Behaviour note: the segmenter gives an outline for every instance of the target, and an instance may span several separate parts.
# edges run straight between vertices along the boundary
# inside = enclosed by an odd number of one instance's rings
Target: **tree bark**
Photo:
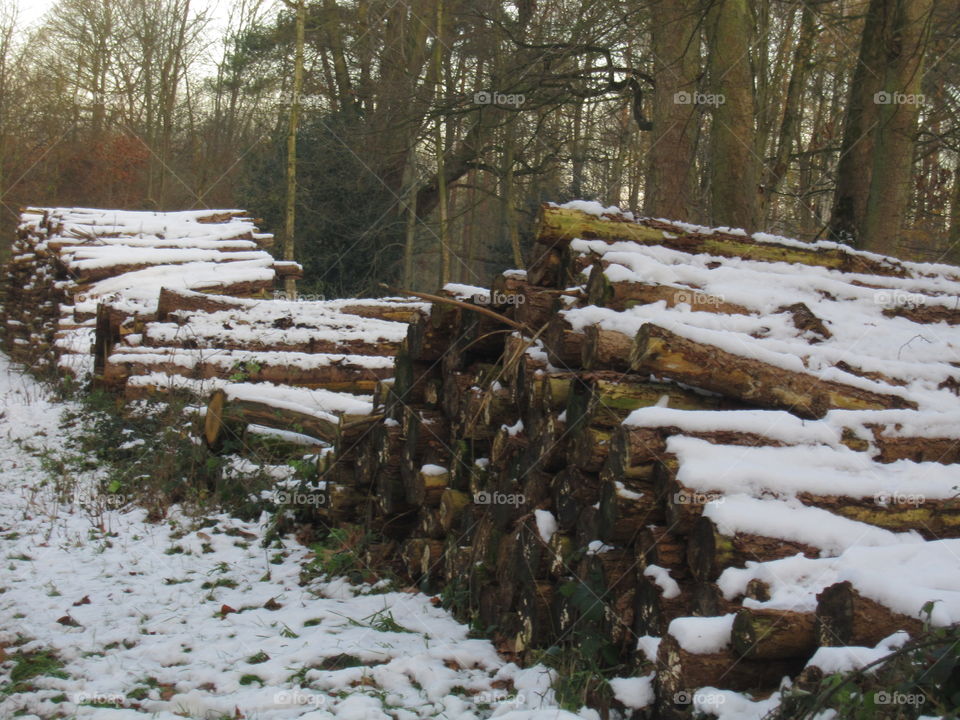
[[[750,52],[753,31],[750,6],[747,0],[712,0],[707,11],[706,26],[709,47],[708,64],[711,92],[715,96],[711,115],[709,175],[710,181],[710,218],[712,224],[755,230],[759,219],[758,158],[754,145],[755,107]]]
[[[652,53],[654,60],[653,74],[655,81],[650,147],[647,157],[643,213],[650,216],[692,221],[696,204],[695,155],[698,126],[697,106],[694,102],[700,70],[700,6],[696,0],[659,0],[650,4]]]
[[[885,61],[882,89],[874,98],[879,107],[873,150],[871,180],[863,229],[863,247],[874,252],[891,253],[896,251],[898,240],[903,229],[912,192],[911,183],[916,135],[922,95],[923,61],[930,29],[933,0],[890,0],[889,12],[893,17],[893,23],[882,28],[887,32],[872,40],[884,51]]]

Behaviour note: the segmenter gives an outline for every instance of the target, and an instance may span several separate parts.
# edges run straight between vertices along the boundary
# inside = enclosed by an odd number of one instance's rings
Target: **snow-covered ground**
[[[488,641],[468,638],[468,629],[420,593],[379,591],[336,580],[301,587],[298,574],[309,551],[290,539],[283,548],[264,548],[259,541],[264,527],[225,516],[210,516],[206,522],[174,513],[161,523],[147,522],[143,509],[94,513],[87,504],[57,502],[37,454],[65,442],[57,426],[63,406],[51,401],[44,389],[0,356],[0,618],[0,645],[7,657],[0,667],[0,717],[54,718],[263,719],[295,718],[357,720],[440,718],[456,719],[559,720],[578,717],[555,706],[548,670],[540,666],[523,670],[502,660]],[[62,664],[17,685],[10,677],[26,669],[22,656],[37,658],[41,652],[50,654]],[[78,497],[84,497],[94,479],[81,477]],[[579,718],[597,718],[596,713],[582,709]]]

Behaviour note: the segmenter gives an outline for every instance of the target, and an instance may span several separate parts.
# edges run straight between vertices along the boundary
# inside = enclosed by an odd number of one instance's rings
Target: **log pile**
[[[301,273],[297,263],[275,261],[264,249],[273,242],[241,211],[198,211],[158,213],[75,209],[31,209],[24,213],[7,273],[9,292],[4,308],[5,346],[12,356],[35,366],[45,363],[131,400],[176,393],[210,401],[203,428],[210,448],[219,452],[227,446],[254,456],[264,429],[278,430],[280,439],[293,439],[291,454],[303,456],[304,444],[330,446],[375,420],[370,397],[378,382],[393,375],[393,356],[407,332],[407,324],[423,316],[429,304],[402,299],[290,300],[273,290],[278,279]]]
[[[433,304],[380,300],[309,303],[229,297],[165,287],[133,319],[121,303],[101,303],[70,319],[94,327],[96,382],[132,398],[174,387],[207,394],[203,441],[216,453],[263,425],[308,435],[330,446],[316,457],[325,502],[287,509],[295,520],[318,530],[360,524],[378,541],[369,547],[370,563],[387,560],[427,592],[442,591],[455,611],[494,637],[502,651],[524,662],[558,649],[613,674],[652,677],[659,717],[689,717],[690,699],[701,686],[769,694],[784,675],[797,676],[819,648],[878,644],[894,631],[960,622],[960,501],[960,422],[955,307],[960,281],[956,267],[908,263],[837,246],[636,218],[590,202],[543,206],[527,271],[506,271],[485,288],[450,284]],[[35,263],[24,243],[13,263],[33,263],[41,277],[55,265]],[[100,283],[93,263],[81,267],[86,283]],[[42,235],[36,220],[22,232]]]
[[[317,301],[301,301],[237,298],[162,287],[159,294],[154,315],[118,322],[108,312],[97,327],[94,360],[94,375],[98,384],[132,399],[171,388],[190,388],[200,396],[231,382],[256,383],[327,390],[370,396],[379,380],[393,376],[393,356],[406,334],[408,322],[423,315],[428,304],[394,299]]]
[[[107,301],[114,325],[155,312],[158,291],[162,286],[188,288],[249,297],[271,292],[277,277],[301,272],[298,266],[276,262],[264,249],[272,245],[273,235],[259,232],[253,220],[238,210],[211,210],[162,213],[71,208],[28,208],[21,216],[11,258],[5,269],[6,295],[2,317],[3,346],[11,356],[30,365],[59,366],[67,372],[83,373],[87,366],[100,302]]]
[[[784,675],[797,675],[819,646],[871,643],[897,629],[916,631],[921,604],[938,596],[937,579],[960,570],[954,556],[909,601],[901,604],[850,570],[859,549],[877,550],[881,568],[905,547],[931,551],[959,536],[956,380],[951,345],[960,340],[938,314],[890,314],[889,298],[907,297],[945,308],[960,291],[955,268],[911,264],[842,248],[652,221],[576,203],[544,207],[529,269],[499,275],[490,288],[447,286],[459,302],[438,302],[411,325],[396,354],[395,373],[374,389],[372,415],[384,417],[321,460],[321,476],[350,501],[316,511],[317,524],[360,523],[384,539],[375,554],[393,553],[404,573],[430,592],[445,589],[458,611],[494,636],[502,650],[527,661],[549,648],[572,648],[620,674],[655,672],[656,704],[663,717],[688,716],[687,694],[702,686],[770,693]],[[825,564],[819,578],[773,588],[761,569],[799,562]],[[734,586],[749,567],[753,576],[742,590]],[[699,621],[713,644],[696,642]]]

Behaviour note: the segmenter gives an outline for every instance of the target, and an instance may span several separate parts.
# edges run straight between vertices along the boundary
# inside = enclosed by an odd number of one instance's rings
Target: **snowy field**
[[[308,551],[290,539],[282,549],[261,547],[262,526],[221,515],[201,519],[171,514],[163,523],[146,522],[144,510],[94,512],[83,500],[94,478],[81,478],[75,502],[57,501],[37,454],[62,442],[58,426],[62,406],[50,401],[43,389],[0,355],[0,551],[4,568],[0,585],[0,717],[50,718],[263,719],[415,720],[419,718],[537,720],[599,717],[588,709],[575,716],[556,707],[545,667],[522,670],[501,660],[488,640],[468,639],[468,629],[420,593],[384,592],[336,580],[300,586],[299,573]]]

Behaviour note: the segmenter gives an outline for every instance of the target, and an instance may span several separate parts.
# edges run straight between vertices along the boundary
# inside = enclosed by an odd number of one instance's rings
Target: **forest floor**
[[[419,718],[534,720],[599,717],[588,709],[574,715],[557,707],[550,689],[551,675],[542,665],[523,670],[499,657],[490,641],[468,637],[469,631],[426,595],[324,578],[301,584],[301,570],[311,552],[290,538],[265,549],[261,541],[266,525],[216,514],[199,517],[176,509],[160,522],[151,522],[142,508],[107,508],[95,501],[96,471],[60,482],[41,459],[70,442],[61,428],[61,416],[69,404],[55,402],[48,390],[0,355],[0,650],[0,717],[42,718],[265,719],[415,720]]]

